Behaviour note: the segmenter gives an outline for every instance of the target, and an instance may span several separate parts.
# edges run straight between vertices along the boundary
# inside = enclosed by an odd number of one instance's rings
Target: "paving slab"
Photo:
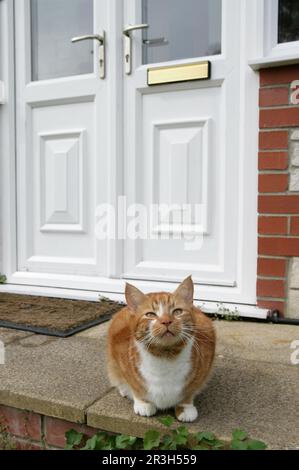
[[[110,322],[108,321],[101,324],[91,328],[89,328],[81,332],[76,334],[77,337],[87,338],[96,339],[104,338],[107,334],[107,332]]]
[[[9,329],[1,327],[0,328],[0,341],[6,345],[16,341],[33,335],[33,333],[29,332],[20,331],[15,329]]]
[[[235,427],[243,427],[256,438],[264,439],[272,448],[299,448],[299,366],[291,365],[290,357],[293,350],[289,347],[293,341],[299,339],[299,327],[237,321],[215,321],[217,333],[217,352],[214,372],[209,383],[197,400],[199,411],[199,418],[195,424],[189,425],[192,430],[209,430],[224,438],[228,438]],[[115,432],[133,433],[141,437],[147,429],[161,426],[156,418],[140,418],[133,413],[131,402],[121,397],[114,390],[87,410],[87,424]]]
[[[103,341],[73,337],[66,339],[58,339],[39,335],[35,335],[7,346],[6,350],[5,365],[0,365],[0,403],[9,406],[25,409],[75,422],[85,422],[85,409],[92,403],[103,396],[110,389],[105,372],[105,345]]]
[[[252,360],[290,365],[292,349],[290,344],[295,340],[299,340],[299,326],[289,325],[282,325],[262,323],[237,321],[215,321],[214,324],[216,328],[217,336],[217,353],[226,357],[241,357],[245,359]]]
[[[206,431],[214,432],[220,438],[229,439],[233,429],[238,428],[246,430],[253,438],[262,439],[272,448],[280,449],[287,448],[292,449],[299,448],[299,368],[295,366],[284,366],[280,364],[270,364],[266,362],[217,357],[214,372],[209,382],[197,399],[196,405],[199,411],[199,417],[196,422],[188,425],[191,432]],[[147,429],[162,428],[156,417],[146,418],[137,416],[133,413],[132,404],[129,400],[122,397],[114,390],[90,407],[87,412],[87,424],[113,432],[136,435],[142,437]]]

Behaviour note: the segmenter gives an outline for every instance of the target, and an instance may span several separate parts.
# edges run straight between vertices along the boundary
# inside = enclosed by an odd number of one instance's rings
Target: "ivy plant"
[[[203,450],[263,450],[267,448],[264,442],[250,438],[246,432],[240,429],[233,430],[231,439],[229,442],[218,439],[214,433],[205,431],[192,434],[186,426],[172,427],[176,420],[171,416],[167,416],[159,419],[160,423],[164,425],[164,430],[151,429],[146,432],[142,438],[122,434],[114,435],[107,432],[97,432],[94,436],[87,438],[83,434],[73,429],[69,430],[66,434],[66,449],[95,450],[130,450],[134,449],[141,450],[175,450],[180,449]]]

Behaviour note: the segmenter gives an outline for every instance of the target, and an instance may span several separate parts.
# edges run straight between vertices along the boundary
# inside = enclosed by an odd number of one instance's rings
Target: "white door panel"
[[[93,114],[94,102],[51,106],[33,109],[32,129],[33,133],[33,173],[36,184],[36,195],[33,195],[34,218],[33,223],[33,254],[28,260],[31,269],[35,269],[34,263],[39,261],[39,257],[47,257],[48,262],[43,264],[43,270],[47,271],[52,257],[56,258],[55,265],[62,264],[70,265],[79,264],[81,259],[89,259],[88,266],[96,274],[95,244],[92,223],[94,216],[96,199],[95,194],[95,161],[92,157],[94,153],[95,129]],[[86,266],[82,265],[82,269],[86,270]]]
[[[16,0],[17,19],[16,26],[17,48],[18,94],[21,104],[18,115],[18,186],[19,190],[18,207],[18,262],[20,271],[85,275],[93,276],[106,275],[106,244],[96,240],[94,231],[96,206],[101,202],[106,202],[106,181],[108,134],[106,115],[108,110],[107,93],[107,81],[99,79],[98,46],[97,41],[86,41],[76,44],[71,43],[72,36],[98,32],[106,27],[107,17],[107,3],[103,0],[94,2],[81,0],[57,2]],[[61,27],[67,19],[67,28]]]
[[[149,237],[157,233],[159,240],[127,240],[124,255],[124,277],[171,281],[192,274],[196,283],[211,285],[237,286],[238,181],[238,135],[231,130],[238,128],[239,57],[237,45],[230,42],[230,31],[240,11],[238,2],[231,0],[223,3],[222,21],[224,54],[215,58],[211,57],[212,76],[210,81],[193,84],[166,85],[155,87],[147,87],[144,66],[140,64],[140,32],[134,42],[135,68],[126,81],[125,104],[127,130],[125,134],[126,162],[126,193],[131,204],[136,200],[150,208],[151,204],[200,204],[200,213],[195,222],[185,224],[183,220],[178,224],[160,221],[149,229]],[[131,24],[149,21],[149,28],[143,33],[143,37],[151,37],[151,30],[156,28],[150,22],[156,16],[142,16],[137,3],[127,0],[126,22]],[[191,250],[186,238],[176,239],[180,235],[197,234],[203,238],[199,248]],[[157,61],[164,54],[171,59],[176,53],[169,45],[160,45],[160,54],[156,53]],[[187,41],[176,26],[168,19],[168,28],[176,28],[178,43]],[[153,63],[153,54],[143,54],[142,60],[148,59]],[[171,16],[177,19],[178,11],[171,10]],[[163,232],[170,234],[170,239],[163,239]],[[217,2],[212,6],[219,9],[221,3]],[[181,53],[177,44],[177,53],[181,59]],[[194,43],[189,53],[194,55]],[[189,23],[185,13],[184,23]],[[206,16],[206,5],[202,5]],[[135,174],[130,170],[135,167]],[[157,2],[156,9],[161,8]],[[188,55],[188,45],[185,49]]]
[[[137,180],[137,201],[144,204],[149,208],[151,204],[201,204],[200,218],[195,221],[201,226],[168,224],[150,227],[150,237],[154,232],[163,234],[163,230],[173,236],[178,232],[192,235],[198,231],[203,237],[202,250],[185,250],[186,240],[163,240],[127,241],[126,256],[125,277],[148,276],[152,278],[178,279],[191,272],[196,281],[210,283],[223,281],[224,285],[234,285],[236,278],[235,236],[230,232],[224,251],[225,223],[229,221],[229,226],[236,224],[236,204],[231,203],[226,214],[226,189],[232,183],[234,176],[231,170],[231,158],[225,159],[225,150],[226,140],[223,130],[225,123],[221,120],[224,103],[224,86],[202,87],[196,89],[153,93],[145,93],[140,96],[140,133],[144,137],[139,142],[140,147],[136,152],[138,161],[136,163],[140,173],[136,175]]]

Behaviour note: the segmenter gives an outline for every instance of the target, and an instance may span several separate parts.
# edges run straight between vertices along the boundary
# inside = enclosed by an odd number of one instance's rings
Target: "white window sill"
[[[299,65],[299,56],[297,51],[297,54],[290,54],[288,55],[284,54],[267,57],[256,58],[248,61],[248,63],[250,67],[254,70],[259,70],[263,68],[277,67],[280,66],[290,65],[298,63]]]

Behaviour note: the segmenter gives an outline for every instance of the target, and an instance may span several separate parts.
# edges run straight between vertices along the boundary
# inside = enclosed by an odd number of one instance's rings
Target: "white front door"
[[[107,202],[107,172],[109,145],[109,124],[108,81],[103,77],[103,65],[99,61],[101,43],[97,40],[88,40],[72,43],[71,38],[86,34],[103,34],[107,26],[107,0],[16,0],[16,67],[18,106],[17,111],[18,221],[18,270],[33,273],[58,273],[91,276],[106,276],[106,245],[95,239],[94,232],[95,209],[100,202]]]
[[[16,0],[17,129],[18,267],[14,280],[19,283],[107,292],[123,292],[123,279],[130,279],[146,290],[167,289],[191,273],[196,284],[195,297],[204,300],[255,303],[256,233],[256,179],[255,160],[257,123],[246,130],[247,120],[257,118],[248,101],[256,98],[257,82],[245,66],[248,52],[249,0],[30,0]],[[125,196],[127,208],[136,203],[129,216],[138,215],[138,207],[146,208],[147,218],[146,237],[142,228],[140,238],[126,236],[126,240],[100,239],[95,235],[96,209],[100,204],[110,203],[116,207],[119,196]],[[196,63],[205,60],[211,61],[211,79],[148,86],[148,68]],[[93,40],[71,44],[71,37],[105,32],[105,77],[99,63],[99,41]],[[178,220],[182,210],[150,218],[154,206],[160,205],[187,205],[191,211]],[[131,32],[131,67],[122,32],[126,25],[148,24],[146,29]],[[124,233],[123,219],[118,224]],[[248,82],[252,89],[246,97]]]
[[[242,24],[246,2],[238,0],[149,0],[137,1],[125,0],[125,23],[138,24],[148,24],[149,28],[134,32],[132,73],[126,77],[124,97],[125,101],[125,191],[130,204],[137,202],[149,207],[154,204],[177,205],[182,206],[181,217],[173,211],[171,218],[167,212],[149,222],[147,239],[134,241],[127,239],[125,246],[123,276],[130,279],[146,279],[177,282],[192,273],[196,285],[196,297],[216,300],[253,301],[255,288],[254,282],[246,281],[242,274],[255,268],[255,251],[250,251],[252,257],[246,267],[245,250],[251,250],[252,245],[244,246],[244,231],[248,230],[255,240],[255,228],[244,225],[244,215],[252,220],[248,208],[242,207],[246,186],[244,164],[242,123],[244,83],[242,57],[244,50]],[[148,68],[197,62],[207,58],[211,63],[211,80],[147,86]],[[193,215],[184,220],[183,204],[199,207],[198,216]],[[186,243],[193,237],[195,243]]]

